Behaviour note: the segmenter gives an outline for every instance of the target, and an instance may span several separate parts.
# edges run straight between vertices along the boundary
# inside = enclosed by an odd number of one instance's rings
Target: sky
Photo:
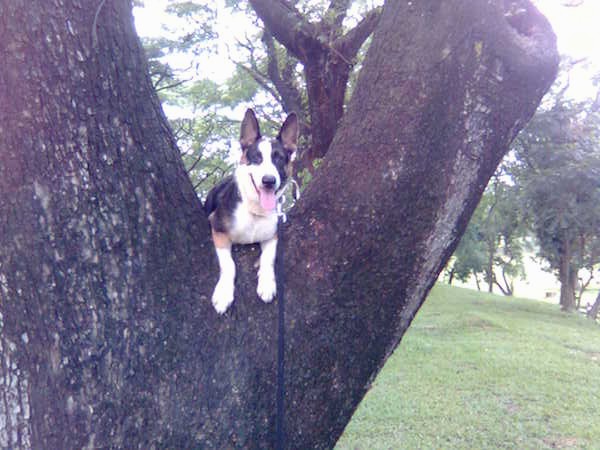
[[[600,73],[600,52],[597,45],[600,40],[600,0],[583,0],[580,6],[574,7],[562,6],[569,3],[578,3],[582,0],[536,0],[534,2],[551,23],[557,37],[558,50],[561,55],[568,55],[575,59],[585,58],[571,76],[574,97],[595,97],[597,90],[591,82],[590,75]]]
[[[600,41],[600,0],[533,0],[537,7],[546,15],[553,27],[557,36],[559,52],[577,59],[587,58],[570,78],[574,97],[595,97],[596,90],[590,80],[590,74],[600,72],[600,51],[597,46]],[[197,75],[222,83],[232,71],[234,66],[232,62],[235,40],[244,38],[244,33],[248,26],[242,15],[233,16],[222,7],[215,23],[216,30],[220,37],[216,54],[202,55],[199,66],[202,73]],[[178,26],[178,22],[163,12],[169,0],[149,0],[144,8],[135,8],[134,12],[137,31],[142,36],[155,36],[163,32],[165,24]],[[575,7],[564,6],[571,2],[580,5]],[[181,61],[182,66],[189,65],[189,61]]]

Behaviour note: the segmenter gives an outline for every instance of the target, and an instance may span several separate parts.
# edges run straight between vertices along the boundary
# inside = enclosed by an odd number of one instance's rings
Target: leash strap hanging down
[[[278,296],[278,339],[277,372],[276,413],[276,450],[284,450],[286,441],[285,436],[285,282],[284,259],[284,224],[288,221],[283,208],[285,201],[284,193],[290,183],[288,183],[284,188],[277,205],[278,211],[278,237],[279,241],[277,246],[276,263],[276,281]],[[293,200],[292,206],[300,198],[300,190],[296,180],[290,179],[293,186],[292,196]]]
[[[277,376],[277,386],[276,401],[277,405],[276,426],[276,446],[277,450],[283,450],[285,446],[285,345],[285,309],[284,292],[285,283],[283,241],[283,229],[285,220],[283,215],[280,215],[278,221],[278,240],[276,263],[277,267],[276,274],[276,280],[278,296],[278,343]]]

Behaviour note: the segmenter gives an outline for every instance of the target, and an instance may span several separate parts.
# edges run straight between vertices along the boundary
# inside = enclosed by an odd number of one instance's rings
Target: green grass
[[[557,306],[530,300],[500,297],[438,284],[434,289],[398,348],[382,370],[337,444],[336,449],[529,449],[562,448],[600,449],[600,326],[582,317],[561,313]]]

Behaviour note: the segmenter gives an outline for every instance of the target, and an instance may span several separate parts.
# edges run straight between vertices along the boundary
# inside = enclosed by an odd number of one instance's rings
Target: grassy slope
[[[561,313],[556,306],[523,299],[509,299],[438,284],[433,291],[393,356],[389,360],[350,422],[336,449],[485,449],[600,448],[600,327],[585,319]]]

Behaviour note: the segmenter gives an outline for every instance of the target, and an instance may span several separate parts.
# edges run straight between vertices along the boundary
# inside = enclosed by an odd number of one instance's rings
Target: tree
[[[304,137],[295,169],[298,174],[305,168],[314,173],[315,161],[325,155],[344,112],[352,77],[363,58],[362,49],[378,21],[382,8],[353,0],[309,2],[305,1],[287,2],[268,0],[226,2],[230,9],[243,12],[256,25],[256,31],[237,42],[237,50],[244,53],[246,58],[235,56],[236,70],[229,81],[220,91],[221,97],[212,106],[230,106],[249,101],[261,116],[269,118],[274,125],[282,112],[298,112]],[[167,52],[184,52],[188,55],[198,48],[210,47],[209,43],[215,39],[200,19],[210,11],[215,15],[218,8],[209,2],[193,3],[184,1],[171,3],[169,10],[174,15],[200,25],[196,32],[194,27],[179,33],[183,35],[183,44],[166,39],[150,40],[147,44],[156,56],[162,56]],[[180,88],[177,97],[193,99],[201,90]],[[204,158],[192,149],[189,153],[194,155],[194,160],[200,162],[196,169],[203,167]],[[363,3],[364,13],[358,15],[350,7]],[[202,136],[192,135],[197,142],[194,147],[204,143]],[[158,70],[159,80],[169,79],[162,74],[170,71]],[[227,132],[219,136],[225,139],[233,137]]]
[[[371,34],[380,19],[380,8],[375,8],[368,12],[355,27],[345,32],[342,25],[352,0],[332,0],[319,21],[309,21],[292,3],[279,0],[249,0],[250,4],[266,27],[265,42],[269,59],[269,76],[282,96],[284,106],[299,106],[297,101],[287,99],[286,91],[290,87],[279,73],[277,58],[271,35],[275,37],[286,49],[288,53],[302,63],[306,85],[310,123],[311,147],[306,157],[309,162],[325,155],[333,139],[339,121],[342,117],[348,80],[355,63],[355,59],[362,45]],[[293,96],[298,97],[297,90],[291,89]]]
[[[510,296],[514,294],[513,279],[518,276],[523,276],[523,266],[522,262],[527,228],[525,227],[524,215],[520,207],[519,190],[518,186],[514,185],[500,167],[487,188],[477,208],[474,213],[455,253],[451,266],[447,269],[460,280],[467,281],[472,275],[480,288],[479,278],[482,274],[488,285],[488,292],[493,292],[494,285],[505,295]],[[496,274],[500,271],[500,277]]]
[[[486,249],[479,233],[477,225],[474,220],[478,215],[479,207],[475,212],[457,247],[450,264],[446,269],[448,276],[448,282],[450,285],[455,278],[463,282],[467,282],[472,276],[475,280],[478,290],[481,290],[479,275],[484,272],[486,260]]]
[[[249,100],[254,95],[256,88],[246,81],[234,76],[229,82],[236,87],[225,89],[206,77],[193,81],[193,68],[197,65],[196,58],[211,52],[218,37],[213,27],[217,12],[213,5],[208,2],[189,2],[171,2],[166,9],[166,13],[177,20],[169,29],[168,37],[143,38],[144,48],[148,58],[149,70],[152,82],[165,108],[170,111],[169,120],[185,166],[199,196],[204,198],[211,187],[231,171],[232,165],[228,159],[229,143],[235,139],[239,132],[239,123],[228,118],[221,110]],[[177,55],[179,60],[191,60],[189,66],[182,68],[175,68],[168,61],[173,55]]]
[[[550,108],[539,112],[520,136],[516,143],[517,159],[512,169],[522,186],[525,199],[525,206],[530,216],[539,247],[539,254],[556,273],[561,285],[560,304],[563,310],[572,310],[579,307],[582,291],[577,289],[580,269],[586,268],[591,276],[600,260],[600,186],[598,182],[600,171],[600,147],[598,143],[600,127],[600,116],[586,103],[575,103],[558,94]],[[581,283],[583,287],[590,282],[589,278]]]
[[[238,250],[237,300],[228,315],[219,319],[208,301],[218,273],[206,219],[184,168],[147,73],[147,67],[133,27],[129,1],[66,0],[59,3],[13,0],[1,3],[0,78],[0,215],[1,351],[1,446],[13,448],[112,448],[273,447],[275,399],[276,308],[256,300],[253,264],[258,249],[247,246]],[[487,182],[517,131],[531,116],[556,73],[555,38],[546,20],[527,2],[515,12],[495,2],[454,0],[445,2],[391,2],[386,4],[347,112],[324,161],[281,233],[286,259],[287,446],[291,448],[331,448],[380,367],[402,337],[465,228]]]
[[[509,296],[513,295],[514,289],[512,280],[518,276],[523,276],[523,267],[522,262],[526,229],[523,213],[519,207],[519,188],[513,184],[497,178],[488,186],[489,194],[489,200],[480,204],[486,211],[484,220],[480,225],[482,239],[485,243],[487,258],[486,266],[484,270],[486,279],[488,283],[488,291],[492,292],[494,286],[498,287],[503,294]],[[496,268],[500,270],[501,278],[496,275]]]

